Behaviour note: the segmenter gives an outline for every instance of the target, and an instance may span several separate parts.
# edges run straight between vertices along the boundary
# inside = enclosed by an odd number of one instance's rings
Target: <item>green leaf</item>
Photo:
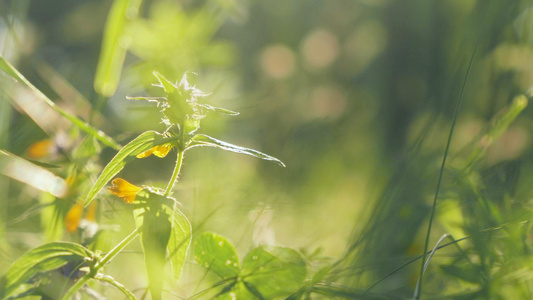
[[[172,211],[172,229],[170,237],[168,244],[168,253],[172,266],[174,277],[177,281],[179,279],[183,267],[187,252],[191,242],[192,234],[192,229],[191,225],[189,221],[183,213],[179,209],[175,208]],[[165,207],[171,210],[166,205]]]
[[[134,214],[136,225],[140,230],[140,237],[146,265],[150,292],[152,299],[157,300],[161,299],[164,279],[164,269],[166,261],[166,252],[172,229],[172,217],[168,210],[164,208],[165,197],[156,194],[150,193],[147,201],[136,205],[134,209]]]
[[[108,97],[112,96],[116,91],[120,78],[121,72],[125,57],[127,45],[125,45],[126,38],[124,36],[125,29],[127,20],[136,18],[142,0],[115,0],[112,6],[107,19],[101,50],[94,82],[95,91],[101,95]]]
[[[251,293],[248,289],[243,282],[239,281],[235,282],[233,282],[228,290],[223,290],[218,294],[220,295],[215,296],[215,299],[221,300],[248,299],[257,299],[258,297]]]
[[[253,149],[243,147],[234,145],[211,137],[206,135],[200,134],[196,134],[192,139],[192,143],[188,146],[186,150],[195,147],[201,147],[203,146],[220,148],[220,149],[232,152],[249,155],[265,160],[276,162],[278,164],[283,167],[285,167],[284,163],[278,159]]]
[[[222,108],[212,106],[208,104],[201,104],[197,103],[195,105],[204,109],[215,112],[229,115],[234,116],[239,115],[239,113],[237,112]]]
[[[166,93],[169,95],[175,92],[176,88],[176,86],[171,82],[167,79],[161,74],[155,71],[154,70],[153,74],[158,80]]]
[[[235,277],[239,275],[239,261],[235,250],[232,244],[226,239],[214,233],[207,232],[203,234],[197,239],[194,250],[195,260],[202,266],[208,270],[213,272],[223,279]]]
[[[34,95],[59,113],[67,119],[73,124],[78,127],[82,130],[96,138],[104,144],[114,149],[118,150],[121,146],[110,137],[103,132],[95,128],[74,116],[71,115],[59,107],[51,100],[39,90],[35,87],[17,70],[8,62],[0,55],[0,69],[5,72],[25,87],[31,90]]]
[[[92,257],[92,252],[80,245],[66,242],[54,242],[42,245],[29,251],[14,262],[10,267],[0,282],[0,298],[8,296],[22,284],[38,273],[50,271],[61,267],[72,261],[78,260],[82,261],[85,257]]]
[[[303,285],[307,274],[307,270],[305,262],[301,255],[293,249],[281,247],[258,247],[248,253],[243,262],[241,273],[241,277],[248,289],[254,294],[259,293],[264,299],[271,299],[277,297],[286,297],[298,291]]]
[[[93,200],[101,189],[117,174],[121,171],[128,162],[134,159],[137,154],[144,152],[155,146],[168,142],[171,138],[164,138],[164,136],[154,131],[148,131],[143,133],[123,147],[111,160],[106,166],[89,192],[85,201],[85,206],[89,205]]]
[[[99,274],[95,277],[95,279],[108,283],[112,285],[122,292],[129,300],[136,300],[136,298],[132,292],[130,291],[123,285],[112,277],[107,275]]]

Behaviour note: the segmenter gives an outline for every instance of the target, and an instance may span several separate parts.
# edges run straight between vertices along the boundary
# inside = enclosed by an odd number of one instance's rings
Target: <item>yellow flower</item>
[[[46,139],[33,143],[27,150],[27,156],[32,159],[39,159],[43,158],[48,155],[53,151],[54,143],[50,140]]]
[[[121,198],[127,203],[133,203],[138,192],[140,192],[143,188],[134,185],[121,178],[117,178],[112,181],[112,186],[108,188],[111,193]]]
[[[173,146],[171,144],[167,143],[168,144],[164,144],[156,146],[147,151],[141,153],[136,156],[138,158],[144,158],[149,156],[153,154],[158,157],[162,158],[166,156]]]
[[[78,203],[71,207],[71,208],[66,215],[65,220],[65,226],[67,231],[71,233],[75,232],[81,220],[84,206],[82,202],[78,202]]]
[[[78,202],[73,206],[71,208],[66,215],[65,220],[65,227],[68,232],[72,233],[76,231],[79,226],[83,214],[84,206],[82,202]],[[93,201],[89,207],[85,215],[85,219],[92,222],[95,222],[96,208],[97,202]]]

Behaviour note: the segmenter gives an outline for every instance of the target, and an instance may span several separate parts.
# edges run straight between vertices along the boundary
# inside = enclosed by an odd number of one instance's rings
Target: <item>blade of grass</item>
[[[430,254],[433,250],[424,253],[424,254],[419,255],[408,261],[399,266],[378,280],[367,288],[363,293],[363,295],[392,275],[405,267],[418,260]],[[460,253],[472,264],[471,260],[467,256],[463,249],[457,244],[460,242],[469,239],[473,237],[472,235],[468,236],[459,239],[455,239],[450,235],[447,237],[452,241],[438,247],[434,250],[439,250],[448,246],[453,245],[457,246]],[[508,223],[502,225],[482,230],[481,233],[490,232],[496,231],[511,225],[512,224]],[[525,221],[521,223],[527,223],[530,221]]]
[[[420,271],[420,276],[419,283],[415,291],[415,299],[419,299],[420,295],[422,291],[423,279],[423,275],[425,267],[426,255],[429,246],[429,242],[431,235],[431,231],[436,211],[436,206],[440,191],[440,188],[449,151],[456,124],[463,99],[465,89],[470,73],[472,65],[475,56],[477,45],[471,56],[459,98],[456,105],[450,130],[446,145],[442,162],[440,169],[432,206],[424,245],[423,257],[421,262]]]
[[[127,19],[132,19],[137,16],[141,0],[115,0],[113,3],[107,19],[100,56],[94,81],[94,87],[96,92],[102,96],[109,97],[113,95],[116,91],[125,57],[127,45],[124,44],[124,30]]]
[[[39,190],[50,193],[56,197],[60,198],[65,196],[68,190],[68,186],[64,179],[57,176],[49,171],[22,158],[6,151],[2,151],[0,158],[0,174],[2,174],[16,180],[27,184]]]
[[[45,103],[82,130],[91,135],[95,137],[104,144],[116,150],[120,149],[120,145],[110,137],[103,132],[95,128],[78,118],[68,113],[59,107],[51,100],[38,89],[34,86],[13,66],[6,60],[0,55],[0,69],[24,86],[30,89],[32,93]]]

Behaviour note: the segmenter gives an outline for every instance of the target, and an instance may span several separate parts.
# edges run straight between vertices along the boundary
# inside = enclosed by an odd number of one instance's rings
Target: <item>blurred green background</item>
[[[0,54],[19,69],[27,79],[64,109],[96,126],[123,145],[144,130],[164,130],[156,105],[127,101],[125,97],[153,94],[153,70],[178,81],[186,71],[199,89],[213,93],[206,102],[240,112],[239,117],[210,116],[203,121],[201,132],[238,145],[254,148],[283,160],[287,167],[236,154],[204,148],[188,152],[175,195],[193,225],[193,232],[214,231],[231,239],[242,257],[255,244],[276,244],[302,250],[315,267],[344,258],[328,281],[351,290],[363,290],[416,255],[421,254],[441,162],[457,102],[465,85],[430,243],[431,249],[442,234],[449,233],[457,239],[503,225],[508,226],[493,235],[470,239],[461,245],[490,279],[477,282],[460,277],[457,248],[448,247],[434,259],[425,291],[431,296],[481,290],[494,299],[525,299],[532,294],[531,223],[533,169],[531,148],[532,110],[527,107],[509,126],[491,121],[533,86],[533,2],[525,0],[355,0],[351,1],[187,0],[130,0],[121,23],[110,16],[122,1],[98,0],[56,0],[52,1],[0,0]],[[83,183],[62,202],[14,179],[4,167],[0,182],[0,270],[4,270],[21,252],[53,239],[80,241],[78,234],[63,232],[65,214],[116,151],[105,146],[91,155],[75,154],[84,135],[62,119],[39,111],[31,115],[5,74],[0,74],[0,149],[21,156],[65,179],[76,170]],[[121,225],[103,235],[98,243],[107,250],[132,228],[131,210],[110,195],[102,192],[97,219],[100,226]],[[130,163],[120,176],[135,184],[152,184],[164,187],[174,165],[173,158],[149,158]],[[419,270],[417,262],[387,278],[372,290],[391,297],[408,298],[412,293]],[[132,275],[127,266],[140,257],[134,250],[112,266],[115,278],[132,287],[145,285],[143,274]],[[194,264],[189,262],[184,276],[173,293],[189,297],[206,281],[195,277]],[[45,152],[30,153],[36,142],[50,140]],[[115,30],[120,33],[113,46],[106,40]],[[97,74],[97,68],[107,69],[107,77]],[[485,136],[496,137],[487,143]]]

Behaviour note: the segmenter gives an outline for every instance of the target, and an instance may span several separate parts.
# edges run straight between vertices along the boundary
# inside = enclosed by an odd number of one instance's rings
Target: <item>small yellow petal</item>
[[[149,157],[155,150],[157,146],[155,147],[154,147],[147,151],[141,153],[135,156],[138,158],[142,158]]]
[[[121,198],[127,203],[133,203],[138,192],[142,190],[142,188],[134,185],[121,178],[117,178],[112,181],[112,186],[108,188],[110,192],[117,196]]]
[[[165,157],[169,152],[171,150],[172,146],[171,144],[162,144],[164,145],[157,146],[153,152],[154,155],[161,158]]]
[[[65,226],[67,231],[71,233],[75,232],[78,227],[79,224],[82,217],[83,209],[83,204],[84,203],[80,202],[71,207],[71,208],[68,212],[65,218]]]

